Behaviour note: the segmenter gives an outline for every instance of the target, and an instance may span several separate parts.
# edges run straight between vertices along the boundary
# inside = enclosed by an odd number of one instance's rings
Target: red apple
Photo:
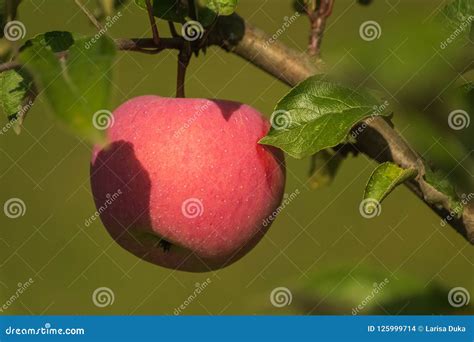
[[[269,124],[258,111],[244,104],[221,100],[169,98],[153,96],[144,96],[131,99],[116,109],[113,115],[113,125],[106,130],[109,143],[105,148],[95,146],[91,166],[91,184],[95,202],[102,221],[113,239],[124,248],[139,257],[155,264],[170,268],[196,272],[213,270],[227,266],[240,258],[252,249],[268,229],[268,220],[280,204],[284,190],[285,176],[284,157],[280,150],[256,143],[268,132]]]

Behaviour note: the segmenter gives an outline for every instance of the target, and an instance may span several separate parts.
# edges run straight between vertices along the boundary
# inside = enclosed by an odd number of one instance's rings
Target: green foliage
[[[447,30],[452,31],[456,31],[465,37],[469,36],[469,33],[472,33],[472,29],[474,21],[474,0],[454,0],[443,7],[441,11],[438,16],[439,20],[444,23]]]
[[[367,265],[361,265],[356,268],[352,265],[326,267],[311,275],[309,279],[302,284],[301,290],[295,297],[295,301],[305,312],[309,308],[313,309],[313,314],[364,314],[398,314],[403,313],[407,314],[441,312],[447,313],[454,311],[446,299],[449,289],[443,287],[435,282],[431,282],[426,286],[426,280],[420,279],[413,275],[404,274],[398,271],[395,276],[383,269]]]
[[[328,149],[320,151],[311,157],[309,184],[311,188],[316,189],[321,187],[326,186],[331,184],[343,160],[343,156],[341,156],[338,152],[331,149]]]
[[[103,131],[95,127],[93,120],[94,114],[108,108],[108,102],[111,89],[111,68],[115,53],[115,43],[108,38],[104,36],[96,40],[92,38],[80,38],[76,39],[68,32],[50,32],[35,38],[27,43],[20,54],[20,59],[31,71],[44,88],[43,91],[51,106],[55,115],[69,127],[77,133],[93,142],[104,142]],[[69,50],[66,58],[57,58],[55,52],[63,50],[66,48]]]
[[[35,96],[34,82],[30,74],[24,70],[8,70],[0,74],[0,107],[2,111],[13,124],[14,130],[18,133],[20,132],[20,128],[26,114],[31,107]]]
[[[443,194],[447,196],[449,200],[448,207],[456,214],[458,218],[462,216],[462,211],[463,205],[458,196],[453,186],[445,176],[439,171],[432,171],[429,167],[425,167],[425,173],[424,178],[426,182],[432,186],[438,191]]]
[[[417,175],[417,169],[404,169],[391,162],[386,162],[377,166],[370,177],[365,189],[364,195],[364,199],[371,199],[375,200],[379,203],[396,187],[407,180],[412,179]]]
[[[152,0],[153,13],[155,17],[165,20],[182,23],[186,22],[188,18],[199,21],[204,26],[208,26],[220,15],[230,15],[235,11],[238,0],[195,0],[187,1],[165,0]],[[147,8],[145,0],[135,0],[135,3],[145,11]]]
[[[68,50],[74,43],[74,38],[73,34],[69,32],[59,31],[51,31],[37,36],[27,41],[22,48],[22,51],[30,47],[41,49],[43,48],[52,52],[57,53]]]
[[[322,150],[348,141],[348,133],[355,124],[370,116],[387,115],[387,112],[378,110],[378,101],[371,95],[362,91],[352,89],[327,81],[321,80],[320,76],[312,76],[295,87],[279,101],[272,116],[272,127],[267,135],[259,142],[263,144],[272,145],[280,148],[295,158],[302,158],[316,153]]]

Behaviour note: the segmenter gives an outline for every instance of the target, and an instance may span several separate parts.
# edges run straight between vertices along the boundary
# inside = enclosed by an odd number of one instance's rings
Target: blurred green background
[[[375,164],[362,156],[346,159],[331,187],[311,191],[308,185],[309,160],[287,159],[287,193],[300,192],[296,199],[285,208],[261,243],[240,261],[220,271],[198,274],[167,270],[140,260],[115,244],[98,220],[87,228],[83,222],[95,212],[89,184],[89,164],[91,146],[63,129],[52,116],[44,98],[39,95],[26,120],[25,128],[18,137],[12,130],[0,137],[0,204],[15,196],[26,203],[25,215],[14,220],[0,214],[0,306],[15,293],[19,283],[24,284],[32,277],[34,283],[1,314],[171,314],[193,294],[197,283],[212,281],[181,313],[186,314],[348,314],[371,293],[374,283],[388,282],[360,313],[398,314],[403,313],[469,313],[469,307],[455,308],[448,304],[448,290],[461,286],[474,296],[474,248],[449,227],[442,227],[437,216],[404,187],[400,187],[383,203],[381,215],[373,219],[362,218],[358,209],[365,184]],[[385,94],[395,113],[394,121],[398,129],[426,157],[435,161],[469,193],[473,190],[473,124],[462,131],[450,131],[447,122],[449,107],[443,97],[463,69],[472,64],[472,55],[461,56],[459,66],[453,61],[450,48],[442,51],[428,44],[421,32],[429,31],[431,19],[446,1],[377,1],[369,6],[358,5],[356,1],[338,0],[328,23],[322,49],[328,70],[336,77],[352,83],[377,89]],[[286,86],[243,60],[218,48],[210,48],[205,55],[192,59],[186,84],[187,96],[229,99],[249,104],[269,116],[275,104],[289,90]],[[175,96],[176,51],[165,51],[155,56],[119,51],[114,70],[112,109],[131,97],[147,94]],[[19,18],[27,28],[27,39],[45,31],[64,30],[91,35],[95,32],[85,16],[70,2],[55,0],[30,0],[22,2]],[[290,0],[241,0],[238,9],[240,15],[270,33],[276,32],[295,11]],[[109,32],[112,37],[151,37],[146,14],[131,2],[121,9],[123,16]],[[308,19],[301,15],[278,39],[301,52],[307,48]],[[359,25],[368,20],[376,20],[382,29],[380,38],[370,43],[359,37]],[[92,302],[92,294],[98,287],[109,287],[116,297],[112,305],[100,309]],[[271,304],[271,291],[284,286],[291,292],[292,302],[280,308]],[[159,22],[160,34],[168,35],[167,23]]]

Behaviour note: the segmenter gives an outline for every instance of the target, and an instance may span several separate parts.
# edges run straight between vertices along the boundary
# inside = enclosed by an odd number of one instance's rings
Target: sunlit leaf
[[[20,54],[20,59],[32,72],[43,87],[43,92],[51,106],[55,115],[70,128],[81,136],[86,138],[92,142],[104,142],[104,131],[98,128],[93,119],[95,113],[108,110],[108,102],[111,90],[111,68],[115,53],[115,43],[108,38],[103,36],[98,39],[93,38],[76,38],[70,46],[72,35],[65,33],[61,34],[55,33],[54,35],[48,34],[34,39],[27,44]],[[67,55],[59,58],[54,52],[65,48],[69,47]]]
[[[321,80],[319,76],[314,76],[307,79],[295,87],[279,101],[272,116],[272,127],[267,135],[259,142],[263,144],[272,145],[280,148],[293,157],[300,158],[311,155],[327,148],[346,142],[349,131],[357,123],[370,116],[389,115],[388,111],[378,111],[378,101],[370,94],[339,85],[331,82]]]
[[[407,180],[412,179],[417,175],[417,169],[404,169],[393,163],[389,162],[385,162],[377,166],[377,167],[373,172],[366,186],[363,198],[375,200],[380,204],[384,198],[399,185]]]

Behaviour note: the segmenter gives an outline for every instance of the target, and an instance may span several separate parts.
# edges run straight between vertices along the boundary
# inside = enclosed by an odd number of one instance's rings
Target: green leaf
[[[460,200],[453,186],[450,182],[443,174],[441,171],[433,171],[426,165],[425,170],[424,180],[438,191],[448,197],[448,204],[449,209],[455,213],[457,218],[461,218],[463,211],[463,204]]]
[[[57,53],[68,50],[74,43],[74,38],[73,34],[69,32],[59,31],[51,31],[37,36],[27,41],[20,50],[23,50],[29,47],[33,47],[38,49],[43,48],[48,50],[54,53]]]
[[[47,39],[48,33],[42,37],[38,37],[28,43],[20,54],[20,59],[32,72],[44,87],[43,92],[48,100],[55,115],[76,133],[95,143],[105,143],[104,130],[96,128],[97,124],[94,120],[94,114],[107,111],[111,87],[111,69],[116,50],[114,42],[105,36],[98,38],[83,38],[75,39],[73,44],[69,46],[67,58],[55,56],[54,51],[61,50],[70,44],[70,40],[65,38],[68,34],[54,35],[58,39]]]
[[[302,158],[316,153],[322,150],[348,141],[348,135],[351,129],[355,124],[368,117],[389,114],[384,106],[379,106],[378,101],[372,96],[362,91],[357,91],[331,82],[320,80],[320,76],[312,76],[295,87],[279,101],[272,116],[272,126],[266,137],[260,140],[260,143],[279,147],[290,155],[296,158]]]
[[[190,19],[199,21],[204,27],[208,26],[213,23],[217,16],[222,15],[229,15],[234,12],[238,2],[238,0],[196,0],[191,3],[195,5],[191,9],[188,5],[192,2],[185,1],[167,0],[152,0],[153,15],[161,19],[176,22],[183,23]],[[135,3],[145,11],[147,8],[145,0],[135,0]]]
[[[348,264],[323,267],[318,271],[309,275],[309,279],[302,280],[301,291],[295,292],[294,303],[301,306],[306,315],[309,308],[314,309],[313,314],[351,314],[355,315],[362,314],[408,314],[440,312],[453,312],[454,308],[450,306],[447,297],[449,290],[434,280],[427,286],[427,280],[420,277],[416,274],[409,274],[402,272],[397,272],[395,276],[385,269],[371,265],[363,264],[356,266]]]
[[[170,0],[152,0],[153,15],[161,19],[169,21],[184,23],[188,14],[188,10],[186,5],[182,1]],[[135,3],[140,7],[145,10],[147,10],[146,1],[144,0],[135,0]]]
[[[391,162],[386,162],[377,166],[370,177],[367,185],[366,186],[363,198],[366,199],[371,199],[381,203],[384,198],[397,186],[410,179],[413,179],[418,173],[416,169],[404,169]]]
[[[33,104],[34,99],[36,94],[33,80],[30,74],[23,70],[9,70],[0,74],[0,107],[2,111],[7,117],[13,125],[15,132],[19,133],[22,124],[26,114]]]
[[[450,31],[457,36],[460,34],[464,36],[468,35],[471,31],[474,20],[474,0],[454,0],[443,7],[438,16],[439,19],[444,22],[446,29]]]
[[[199,0],[203,7],[204,6],[208,8],[218,15],[229,15],[235,12],[238,1],[239,0]]]
[[[331,149],[327,149],[319,152],[312,156],[311,159],[310,173],[309,184],[312,189],[317,189],[327,185],[331,184],[343,159],[343,158],[338,152]]]
[[[0,37],[1,39],[4,35],[4,31],[5,25],[8,21],[13,20],[16,18],[18,6],[20,5],[21,1],[22,0],[0,0]]]

